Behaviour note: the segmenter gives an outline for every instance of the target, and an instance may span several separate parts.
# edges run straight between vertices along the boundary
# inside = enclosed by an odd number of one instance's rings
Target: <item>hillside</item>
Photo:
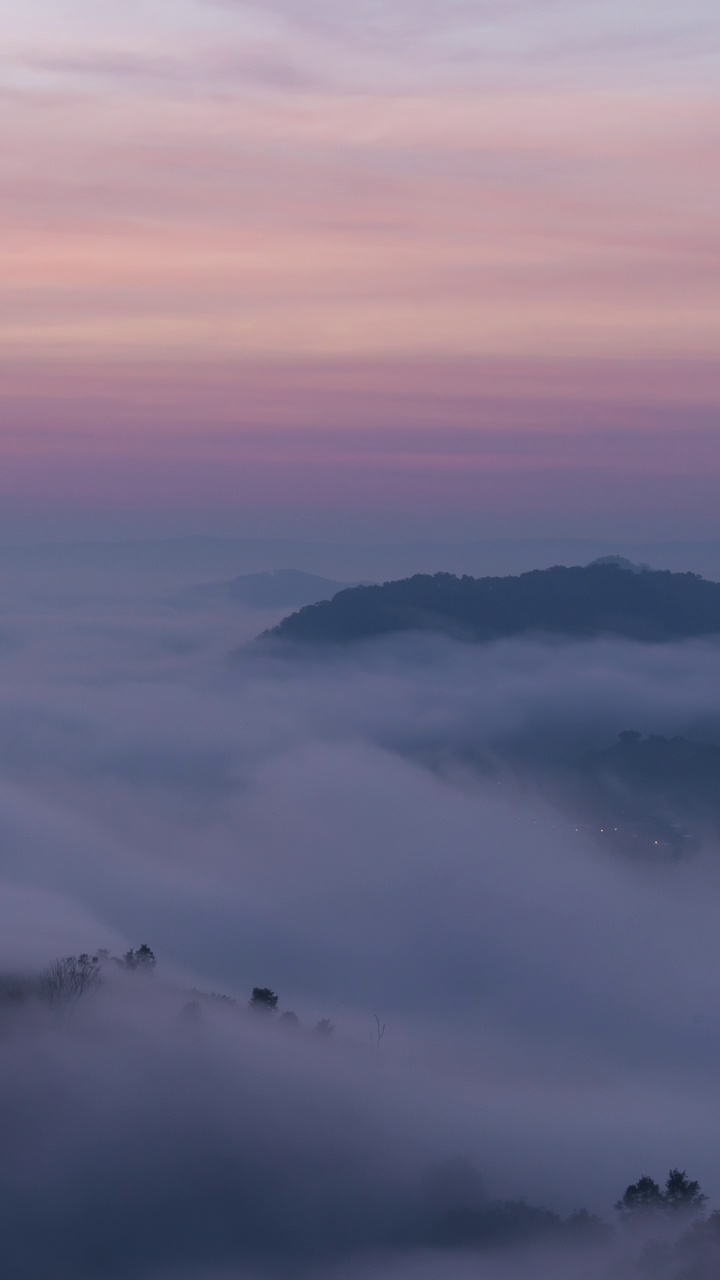
[[[720,819],[720,745],[693,741],[681,736],[667,737],[660,735],[643,736],[638,732],[624,731],[612,746],[603,751],[588,751],[578,763],[577,770],[602,800],[607,811],[615,816],[638,810],[650,811],[664,816],[718,823]]]
[[[693,574],[664,571],[626,572],[615,564],[595,564],[584,567],[561,567],[527,572],[518,576],[477,578],[440,573],[340,591],[333,599],[308,606],[288,616],[264,635],[288,641],[343,644],[397,632],[434,631],[473,641],[484,641],[530,632],[586,637],[607,633],[648,641],[661,641],[720,633],[720,585]]]

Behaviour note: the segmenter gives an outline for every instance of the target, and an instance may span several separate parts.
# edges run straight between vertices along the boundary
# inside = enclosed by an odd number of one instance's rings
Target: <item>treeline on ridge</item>
[[[154,974],[157,963],[155,952],[145,942],[136,949],[130,949],[121,956],[113,956],[108,949],[100,949],[94,954],[85,952],[57,958],[36,974],[0,975],[0,1008],[7,1008],[34,1001],[48,1005],[71,1005],[93,991],[98,991],[115,976],[136,975],[147,978]],[[213,1007],[241,1013],[243,1009],[233,996],[191,988],[185,992],[173,992],[183,998],[178,1013],[187,1021],[202,1021],[203,1008]],[[279,996],[269,987],[254,986],[246,1007],[249,1013],[261,1016],[267,1015],[285,1030],[300,1029],[302,1024],[293,1010],[279,1011]],[[310,1029],[318,1035],[329,1036],[336,1030],[330,1019],[322,1018]]]
[[[438,1251],[464,1250],[481,1252],[540,1246],[556,1249],[593,1249],[623,1243],[637,1264],[637,1274],[649,1280],[716,1280],[720,1272],[720,1210],[706,1215],[707,1198],[697,1180],[690,1179],[683,1169],[671,1168],[663,1186],[646,1174],[627,1187],[615,1205],[617,1228],[583,1207],[564,1217],[555,1211],[520,1200],[498,1200],[487,1194],[480,1172],[464,1156],[430,1164],[415,1187],[408,1188],[408,1217],[388,1238],[384,1224],[377,1223],[377,1248],[421,1247]],[[36,974],[0,987],[0,1002],[6,1006],[35,1001],[50,1008],[77,1006],[77,1002],[111,988],[113,979],[130,984],[128,990],[160,990],[172,999],[180,1023],[203,1024],[205,1011],[244,1016],[262,1025],[293,1031],[302,1030],[298,1017],[290,1010],[281,1012],[277,993],[270,987],[254,986],[245,1006],[226,994],[156,985],[157,956],[146,943],[115,958],[108,950],[61,957]],[[315,1037],[331,1038],[334,1028],[327,1018],[305,1029]],[[386,1028],[378,1018],[370,1045],[377,1054]]]
[[[555,567],[507,577],[458,577],[449,573],[423,574],[374,586],[361,586],[340,591],[333,598],[300,609],[263,634],[264,639],[344,644],[398,632],[433,631],[472,641],[485,641],[533,632],[579,637],[612,634],[654,642],[720,633],[720,585],[694,574],[657,571],[628,572],[616,564],[594,564],[584,567]]]

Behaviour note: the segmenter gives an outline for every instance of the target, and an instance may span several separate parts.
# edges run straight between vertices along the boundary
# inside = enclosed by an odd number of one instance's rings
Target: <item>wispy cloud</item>
[[[7,357],[36,373],[16,389],[15,415],[35,417],[32,388],[57,360],[99,370],[110,401],[126,396],[107,374],[114,361],[134,362],[142,371],[159,441],[169,404],[159,368],[175,362],[180,387],[184,368],[223,366],[222,377],[202,379],[205,401],[190,399],[196,416],[227,421],[235,401],[222,406],[215,387],[229,385],[233,363],[307,363],[311,383],[319,366],[335,361],[341,385],[331,407],[339,428],[354,415],[351,369],[373,361],[389,426],[398,411],[407,423],[416,377],[411,362],[545,362],[576,404],[570,369],[653,365],[711,367],[717,323],[718,197],[712,182],[719,108],[710,75],[715,17],[703,0],[678,13],[674,6],[458,3],[217,5],[152,1],[141,25],[129,10],[92,9],[64,0],[63,24],[44,0],[28,0],[9,27],[2,52],[5,108],[13,121],[2,142],[5,305],[0,312],[0,334]],[[253,385],[253,412],[272,417],[255,392],[262,383],[277,426],[331,413],[319,383],[314,404],[276,396],[261,370]],[[463,412],[486,424],[498,409],[478,381]],[[433,411],[455,420],[444,376],[439,373]],[[389,363],[407,379],[391,393],[382,369]],[[600,394],[600,374],[586,384],[589,401]],[[185,423],[189,406],[178,396],[173,412]],[[547,421],[546,401],[535,402],[536,420]],[[666,404],[686,403],[678,384]]]

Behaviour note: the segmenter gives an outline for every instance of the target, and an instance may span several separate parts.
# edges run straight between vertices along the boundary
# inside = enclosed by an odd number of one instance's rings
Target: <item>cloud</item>
[[[286,58],[268,42],[254,45],[245,41],[235,50],[208,49],[205,53],[163,55],[132,50],[100,49],[81,51],[29,51],[5,58],[6,70],[40,74],[54,82],[67,83],[79,91],[84,83],[95,89],[132,94],[147,92],[181,98],[194,95],[201,89],[212,98],[242,92],[249,87],[263,87],[280,92],[314,92],[331,87],[333,81],[295,60],[289,50]]]
[[[0,1167],[18,1277],[42,1275],[51,1255],[57,1277],[182,1277],[295,1273],[301,1264],[354,1280],[436,1268],[417,1223],[417,1191],[427,1162],[464,1154],[480,1169],[491,1196],[522,1197],[568,1214],[582,1202],[603,1213],[638,1172],[685,1165],[713,1197],[720,1197],[720,1169],[713,1143],[720,1025],[715,1012],[719,878],[715,850],[678,865],[631,865],[595,847],[547,804],[503,773],[484,780],[461,761],[467,749],[497,752],[512,741],[561,755],[630,727],[672,734],[720,716],[718,646],[506,643],[484,648],[406,637],[339,657],[304,660],[251,646],[230,664],[232,644],[257,629],[256,615],[178,610],[162,603],[154,572],[114,599],[111,581],[63,599],[57,569],[50,607],[42,579],[6,585],[6,605],[21,600],[24,644],[3,654],[0,822],[4,910],[3,967],[14,972],[65,953],[150,943],[161,958],[154,984],[133,998],[124,986],[66,1019],[32,1017],[0,1040],[9,1128]],[[197,1029],[178,1016],[191,986],[234,994],[241,1011],[257,983],[272,985],[307,1026],[326,1016],[338,1027],[331,1045],[259,1035],[241,1013],[207,1013]],[[499,1277],[538,1274],[535,1258],[494,1263]],[[388,1024],[380,1058],[369,1051],[375,1013]],[[472,1263],[460,1255],[442,1261],[443,1274],[462,1279]],[[44,1231],[23,1256],[41,1203]]]
[[[655,8],[650,20],[646,7],[636,1],[623,7],[592,2],[580,9],[564,0],[553,0],[540,9],[529,0],[516,0],[505,4],[492,0],[407,0],[364,0],[345,6],[325,0],[273,0],[269,10],[283,19],[289,29],[335,44],[339,48],[372,57],[389,57],[426,63],[434,74],[443,63],[459,67],[473,63],[486,81],[493,80],[499,67],[507,74],[544,78],[552,67],[559,74],[591,68],[610,78],[628,64],[650,63],[655,71],[667,62],[704,59],[708,39],[716,29],[715,15],[706,0],[697,0],[679,15],[675,6],[666,2]],[[241,13],[253,10],[246,0],[200,0],[203,5]]]

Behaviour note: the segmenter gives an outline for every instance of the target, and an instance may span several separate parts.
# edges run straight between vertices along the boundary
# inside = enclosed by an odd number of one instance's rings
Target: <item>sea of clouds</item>
[[[612,1203],[638,1174],[684,1167],[720,1205],[718,1125],[720,857],[711,843],[687,862],[631,862],[599,846],[516,777],[472,768],[467,749],[496,755],[509,741],[555,756],[589,743],[605,744],[620,731],[709,733],[720,720],[720,647],[712,642],[653,647],[603,640],[579,644],[513,641],[484,647],[406,636],[353,651],[293,652],[253,639],[273,617],[226,604],[193,610],[140,574],[121,588],[6,581],[0,624],[0,961],[6,974],[30,972],[65,954],[150,943],[159,961],[151,983],[114,983],[69,1011],[24,1009],[5,1018],[0,1037],[4,1240],[14,1276],[77,1280],[243,1280],[270,1273],[380,1280],[446,1275],[455,1280],[619,1273],[615,1257],[499,1256],[435,1255],[423,1233],[420,1189],[426,1168],[462,1155],[478,1169],[489,1198],[523,1198],[566,1214],[583,1205],[612,1219]],[[241,1014],[253,985],[271,986],[308,1028],[325,1016],[337,1027],[332,1039],[283,1032]],[[239,1009],[210,1008],[197,1023],[181,1015],[190,987],[230,994]],[[376,1014],[386,1029],[379,1049],[372,1045]]]

